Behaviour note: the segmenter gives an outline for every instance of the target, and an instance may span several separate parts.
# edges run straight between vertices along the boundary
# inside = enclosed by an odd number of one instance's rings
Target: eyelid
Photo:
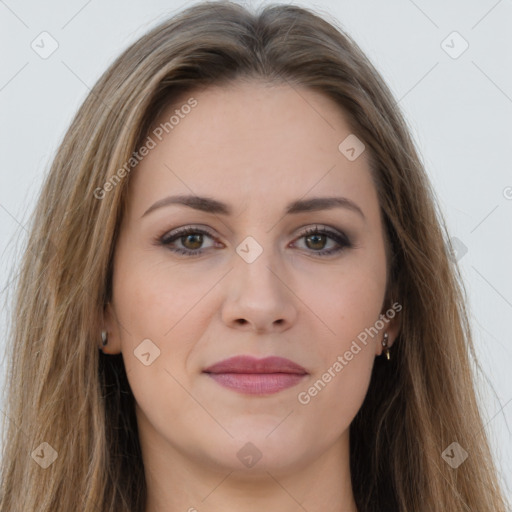
[[[219,237],[213,233],[210,229],[205,227],[201,225],[191,225],[187,225],[165,232],[161,235],[157,237],[157,241],[158,240],[166,241],[164,240],[174,238],[178,235],[186,234],[188,231],[199,232],[199,233],[203,232],[209,236],[214,239]]]
[[[319,224],[315,224],[314,227],[303,228],[300,232],[294,239],[292,243],[299,240],[316,233],[327,236],[338,244],[338,249],[325,249],[318,251],[310,251],[314,254],[318,254],[322,255],[329,254],[336,254],[347,248],[352,248],[354,245],[352,241],[352,237],[350,237],[342,230],[325,225]]]
[[[314,223],[313,225],[309,224],[301,227],[299,232],[291,242],[294,245],[296,241],[316,233],[326,236],[337,244],[336,248],[318,250],[318,251],[313,250],[307,251],[322,257],[339,254],[346,249],[354,246],[352,239],[342,230],[318,223]],[[219,237],[208,228],[202,225],[198,225],[190,224],[165,232],[155,239],[156,244],[167,246],[184,236],[198,233],[206,235],[214,241],[214,244],[219,243],[218,239]],[[169,250],[187,256],[192,256],[202,254],[207,250],[214,247],[195,249],[174,249],[169,246]]]
[[[294,231],[298,231],[296,237],[300,237],[306,232],[312,229],[317,229],[320,231],[324,230],[344,237],[348,240],[349,238],[344,231],[338,228],[332,227],[326,224],[318,223],[308,223],[288,233],[288,236],[292,235]],[[211,229],[200,224],[189,224],[171,230],[167,230],[156,238],[158,239],[165,238],[170,238],[181,232],[194,230],[203,231],[213,238],[219,238],[219,236],[211,230]]]

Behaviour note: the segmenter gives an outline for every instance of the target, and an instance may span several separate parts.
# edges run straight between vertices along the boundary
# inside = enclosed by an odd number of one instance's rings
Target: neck
[[[263,510],[277,510],[284,512],[357,512],[351,485],[349,461],[349,440],[348,431],[333,445],[315,459],[304,458],[283,468],[265,467],[263,457],[251,470],[238,467],[222,467],[206,461],[204,455],[187,453],[159,438],[156,432],[148,432],[149,424],[145,424],[139,431],[147,485],[147,499],[145,512],[224,512],[231,509],[240,512],[253,512]]]

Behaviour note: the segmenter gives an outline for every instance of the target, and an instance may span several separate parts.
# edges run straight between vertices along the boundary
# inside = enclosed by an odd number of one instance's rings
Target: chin
[[[229,425],[225,426],[234,438],[231,438],[223,432],[213,437],[205,434],[203,441],[197,448],[203,450],[203,454],[195,453],[203,462],[209,459],[211,463],[230,471],[239,471],[245,474],[255,475],[260,474],[268,478],[267,471],[273,474],[291,471],[307,463],[312,455],[311,439],[306,440],[300,436],[296,425],[292,425],[287,428],[283,425],[275,427],[280,422],[258,421],[254,417],[250,420],[237,422],[237,426]],[[318,446],[318,452],[322,452],[322,447]]]

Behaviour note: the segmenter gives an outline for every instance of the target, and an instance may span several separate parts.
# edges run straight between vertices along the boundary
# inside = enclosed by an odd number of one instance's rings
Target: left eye
[[[205,236],[214,240],[214,236],[209,232],[199,228],[186,227],[164,235],[158,241],[160,244],[165,246],[174,252],[188,256],[195,256],[203,253],[204,247],[202,247]],[[304,231],[296,240],[304,239],[306,244],[312,251],[316,255],[326,255],[339,252],[351,246],[349,239],[344,233],[338,233],[324,228],[320,229],[317,226]],[[328,240],[335,241],[335,246],[328,249],[324,249]],[[173,246],[175,242],[181,243],[183,247],[179,247]],[[214,247],[212,246],[206,248]]]

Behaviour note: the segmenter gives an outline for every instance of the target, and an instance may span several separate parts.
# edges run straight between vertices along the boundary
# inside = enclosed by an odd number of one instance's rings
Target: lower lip
[[[283,373],[261,374],[245,374],[231,373],[217,374],[209,373],[208,375],[219,384],[225,387],[242,393],[251,394],[272,394],[293,386],[300,382],[306,376],[303,374],[291,374]]]

